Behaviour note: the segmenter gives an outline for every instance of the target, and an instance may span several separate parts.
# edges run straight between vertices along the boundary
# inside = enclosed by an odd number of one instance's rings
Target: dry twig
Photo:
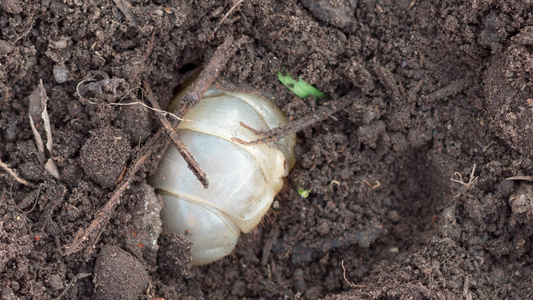
[[[15,202],[15,200],[11,197],[12,202],[15,208],[20,212],[24,214],[28,214],[32,212],[35,208],[39,199],[40,194],[42,185],[39,185],[39,190],[38,188],[37,194],[35,198],[33,206],[27,211],[25,211],[18,206]],[[10,195],[11,193],[11,189],[12,185],[10,188]]]
[[[460,179],[451,178],[450,180],[454,182],[462,184],[467,191],[469,189],[477,182],[478,178],[478,177],[474,175],[476,168],[476,164],[474,164],[469,178],[469,181],[467,182],[464,181],[462,176],[459,172],[455,172],[454,175],[455,176],[459,178]]]
[[[214,55],[211,59],[206,67],[202,70],[197,79],[188,89],[178,108],[173,112],[181,119],[189,110],[193,106],[202,98],[204,94],[226,64],[229,59],[245,41],[247,37],[242,37],[238,40],[234,41],[233,37],[230,37],[225,40],[223,44],[218,47]],[[179,120],[175,126],[179,125]]]
[[[36,186],[23,179],[19,177],[17,173],[9,167],[5,163],[0,160],[0,167],[3,169],[10,175],[18,182],[24,185],[26,185],[30,187],[34,187]]]
[[[79,273],[71,279],[71,280],[63,291],[55,300],[59,300],[63,298],[68,290],[72,287],[71,286],[79,280],[92,275],[91,273]]]
[[[235,2],[235,3],[219,22],[216,27],[213,31],[208,38],[208,41],[211,41],[215,34],[217,32],[221,25],[227,18],[237,7],[237,6],[241,4],[244,0],[239,0]]]
[[[240,125],[263,137],[254,141],[245,141],[237,137],[233,137],[232,141],[245,145],[254,145],[274,142],[278,141],[286,136],[301,130],[314,124],[323,121],[335,113],[345,108],[354,102],[355,98],[355,92],[351,92],[335,101],[330,102],[330,106],[326,104],[303,118],[285,125],[266,131],[254,129],[241,122]]]
[[[39,220],[37,228],[41,231],[43,231],[49,223],[51,219],[54,210],[62,201],[67,191],[66,187],[64,185],[60,184],[59,184],[51,201],[47,203],[41,216]]]
[[[458,200],[461,195],[472,188],[477,182],[479,178],[475,176],[474,175],[476,168],[476,164],[474,164],[471,172],[470,175],[468,182],[464,182],[462,175],[458,172],[454,172],[454,177],[456,177],[459,179],[451,178],[449,179],[453,182],[455,182],[460,184],[464,186],[452,197],[448,200],[447,199],[448,204],[450,201],[453,203]]]
[[[189,168],[207,190],[209,183],[205,173],[201,169],[197,162],[187,149],[179,137],[178,134],[169,120],[165,116],[165,114],[161,113],[157,113],[158,118],[161,123],[167,134],[171,139],[176,147],[178,151],[187,163]],[[155,99],[148,83],[144,80],[144,86],[146,93],[148,99],[155,110],[161,111],[159,105]]]
[[[507,180],[518,180],[533,181],[533,176],[512,176],[514,177],[509,177],[505,179]]]

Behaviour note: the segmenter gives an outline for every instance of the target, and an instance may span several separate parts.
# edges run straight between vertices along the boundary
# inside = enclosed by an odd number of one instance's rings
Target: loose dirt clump
[[[255,0],[233,1],[205,0],[28,1],[12,0],[0,2],[0,184],[0,294],[2,299],[91,299],[107,297],[184,299],[298,298],[487,299],[523,299],[531,296],[532,268],[531,191],[533,130],[532,47],[533,4],[526,0],[342,1],[303,0],[299,1]],[[190,267],[189,245],[178,236],[162,236],[158,215],[162,202],[146,183],[160,155],[152,155],[136,175],[101,233],[81,251],[64,255],[95,218],[124,178],[141,149],[158,129],[155,113],[146,108],[145,82],[164,108],[187,77],[205,64],[228,36],[246,38],[213,84],[259,92],[282,108],[293,122],[348,95],[354,95],[350,106],[297,133],[297,163],[264,223],[251,234],[243,235],[233,255],[206,266]],[[54,143],[52,153],[38,152],[28,117],[29,97],[41,80],[49,98],[47,106]],[[279,83],[275,75],[282,67],[331,96],[329,100],[300,99]],[[124,270],[120,281],[102,277],[102,260]],[[43,165],[50,158],[59,169],[60,179],[52,178]],[[309,190],[309,197],[299,196],[298,189]],[[14,173],[29,182],[15,180]]]
[[[488,117],[494,119],[491,125],[501,139],[509,142],[510,146],[526,155],[531,155],[533,136],[533,67],[530,63],[533,59],[533,27],[526,27],[517,35],[510,40],[510,45],[500,54],[496,55],[492,58],[484,75],[485,91]]]
[[[120,181],[119,176],[123,173],[130,155],[130,143],[125,133],[118,129],[107,127],[92,132],[90,137],[80,150],[80,159],[81,165],[86,175],[91,179],[103,187],[112,188],[116,182]]]
[[[148,274],[140,262],[119,247],[113,246],[105,246],[98,255],[95,266],[94,271],[95,299],[138,299],[141,294],[148,288],[149,279]]]

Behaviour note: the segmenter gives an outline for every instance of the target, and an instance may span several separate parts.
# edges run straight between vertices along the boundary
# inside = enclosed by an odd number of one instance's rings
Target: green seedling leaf
[[[298,193],[301,197],[305,198],[309,197],[310,193],[310,190],[307,190],[302,188],[298,188]]]
[[[284,76],[282,72],[286,72],[284,68],[282,68],[282,71],[278,71],[276,74],[281,83],[294,93],[301,98],[305,98],[310,95],[314,96],[315,100],[319,98],[325,98],[326,94],[304,81],[300,78],[298,78],[298,81],[292,78],[288,71]]]

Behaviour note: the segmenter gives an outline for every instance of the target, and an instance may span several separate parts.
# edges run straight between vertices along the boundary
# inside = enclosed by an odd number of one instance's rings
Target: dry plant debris
[[[23,179],[12,169],[6,164],[0,160],[0,167],[3,169],[10,175],[18,182],[24,185],[31,186],[29,187],[33,187],[35,186],[31,183],[30,183],[24,179]]]
[[[37,148],[44,156],[48,158],[44,166],[45,170],[49,172],[55,179],[60,179],[59,172],[51,156],[52,152],[53,142],[49,117],[47,110],[47,102],[48,98],[41,79],[38,86],[29,97],[29,117],[32,130],[36,142]],[[46,149],[42,138],[37,129],[35,124],[42,121],[43,122],[46,135]]]

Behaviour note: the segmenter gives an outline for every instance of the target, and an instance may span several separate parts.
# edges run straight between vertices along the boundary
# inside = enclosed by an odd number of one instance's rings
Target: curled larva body
[[[165,205],[161,213],[164,231],[182,234],[192,242],[192,262],[196,265],[206,264],[217,260],[231,253],[236,245],[240,232],[248,233],[258,224],[269,209],[274,197],[283,187],[283,177],[287,176],[295,161],[293,150],[295,142],[295,135],[290,135],[276,143],[247,146],[232,142],[231,138],[236,136],[244,140],[255,140],[260,138],[251,131],[241,126],[240,121],[253,128],[265,130],[271,129],[287,122],[285,114],[278,108],[267,100],[250,94],[225,92],[218,90],[208,90],[201,101],[189,111],[185,118],[192,121],[180,122],[179,135],[189,151],[197,161],[209,179],[209,188],[204,189],[198,180],[188,168],[186,163],[174,147],[170,147],[161,159],[158,169],[150,181],[156,190],[164,199]]]

